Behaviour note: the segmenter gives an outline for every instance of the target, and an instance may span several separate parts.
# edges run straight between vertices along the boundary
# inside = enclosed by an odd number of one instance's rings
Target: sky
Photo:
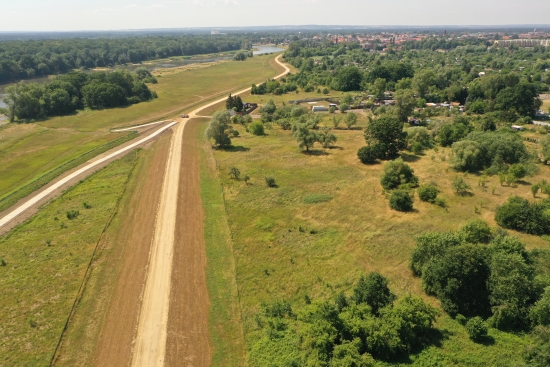
[[[516,24],[550,24],[550,0],[463,0],[448,2],[437,0],[254,0],[161,0],[155,1],[129,0],[0,0],[0,31],[64,31],[87,30],[113,30],[167,28],[290,25],[489,25]]]

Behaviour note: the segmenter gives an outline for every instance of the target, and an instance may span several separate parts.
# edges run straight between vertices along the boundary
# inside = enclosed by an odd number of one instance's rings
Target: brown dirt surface
[[[129,204],[129,210],[114,241],[115,245],[124,248],[119,253],[119,264],[120,270],[116,280],[111,299],[96,349],[93,366],[127,366],[131,363],[132,351],[132,344],[137,326],[143,290],[145,282],[150,249],[155,227],[155,219],[165,172],[167,158],[171,140],[168,136],[158,141],[160,146],[143,178],[143,183],[133,194]]]
[[[204,238],[204,213],[200,193],[199,145],[196,138],[199,120],[189,120],[185,127],[183,137],[182,164],[178,197],[177,225],[176,229],[172,271],[165,366],[170,367],[199,367],[211,365],[211,355],[210,338],[208,326],[209,302],[206,279],[206,254]]]

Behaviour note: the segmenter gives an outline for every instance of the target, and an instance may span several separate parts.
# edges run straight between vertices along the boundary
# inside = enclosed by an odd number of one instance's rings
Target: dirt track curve
[[[178,198],[180,169],[182,165],[182,136],[187,123],[182,123],[176,127],[172,138],[163,187],[156,222],[155,233],[151,250],[150,261],[147,272],[147,279],[143,297],[132,362],[133,367],[143,367],[164,366],[166,357],[167,325],[170,301],[172,266],[172,259],[174,255],[174,242],[178,209]],[[200,117],[199,112],[204,109],[224,101],[225,97],[197,108],[189,114],[191,118]],[[209,345],[207,332],[193,335],[194,338],[204,338],[201,344]],[[275,59],[278,64],[284,67],[285,71],[275,78],[280,78],[290,71],[287,67],[280,62],[281,55]],[[206,289],[206,285],[203,267],[200,274],[195,275],[205,283],[199,288]],[[208,357],[208,361],[203,361],[199,364],[189,361],[191,366],[206,366],[211,363]],[[183,335],[192,334],[192,330],[179,330]],[[236,93],[236,95],[248,92],[252,88],[247,88]],[[180,360],[183,364],[188,356],[182,355]],[[192,295],[185,301],[193,304]],[[199,312],[206,318],[209,313]],[[194,274],[192,279],[187,279],[188,282],[194,282]],[[207,306],[198,304],[195,307],[202,307]],[[197,199],[200,203],[200,190]],[[190,315],[196,315],[192,311]]]

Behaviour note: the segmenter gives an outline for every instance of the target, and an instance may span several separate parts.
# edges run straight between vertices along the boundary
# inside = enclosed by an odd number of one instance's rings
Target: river
[[[146,61],[141,64],[136,64],[118,65],[111,69],[113,70],[118,69],[124,69],[132,71],[139,67],[144,67],[151,71],[159,69],[172,68],[191,64],[200,63],[214,62],[222,60],[230,60],[234,56],[230,55],[216,56],[209,55],[207,56],[196,56],[186,59],[173,59],[175,60],[167,59]],[[253,53],[255,55],[259,55],[283,51],[283,49],[275,46],[255,45]],[[0,108],[7,107],[3,100],[6,95],[5,92],[5,88],[11,84],[0,85]],[[49,78],[47,77],[43,77],[27,80],[29,82],[44,84]],[[6,118],[0,114],[0,120],[5,119]]]

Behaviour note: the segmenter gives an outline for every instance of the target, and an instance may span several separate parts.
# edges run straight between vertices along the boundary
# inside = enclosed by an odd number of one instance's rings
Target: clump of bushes
[[[259,136],[264,135],[265,131],[264,130],[264,126],[262,122],[260,121],[254,121],[247,126],[248,131],[254,135]]]
[[[414,170],[400,158],[395,160],[387,163],[384,167],[384,172],[381,176],[381,184],[383,188],[387,190],[391,190],[399,188],[410,188],[418,186],[418,177],[414,175]]]
[[[501,226],[505,228],[512,229],[536,235],[550,234],[550,199],[546,198],[540,202],[535,202],[531,203],[526,199],[516,196],[509,198],[505,204],[497,208],[495,218],[496,222]]]
[[[340,293],[326,301],[311,299],[309,295],[304,296],[305,304],[299,307],[293,307],[285,300],[276,300],[269,303],[263,302],[260,306],[260,312],[254,317],[259,331],[258,337],[251,346],[250,355],[251,365],[258,366],[272,365],[287,366],[374,366],[377,360],[392,361],[406,356],[412,351],[429,345],[437,310],[423,301],[420,297],[407,296],[399,299],[390,291],[387,279],[377,273],[371,273],[360,278],[350,294]]]
[[[270,176],[266,177],[265,176],[265,181],[267,186],[271,188],[273,188],[277,187],[277,185],[275,179],[272,177],[268,177]]]
[[[75,210],[73,209],[66,212],[66,215],[69,220],[72,220],[77,218],[80,214],[81,213],[77,210]]]

